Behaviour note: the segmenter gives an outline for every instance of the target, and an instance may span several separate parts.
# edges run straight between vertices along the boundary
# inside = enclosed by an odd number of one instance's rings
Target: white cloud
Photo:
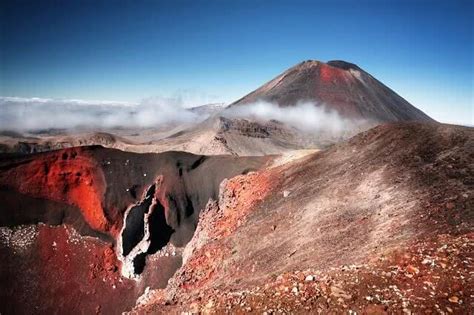
[[[89,101],[72,99],[66,100],[35,98],[0,97],[0,129],[17,130],[31,130],[57,128],[63,128],[68,129],[80,127],[91,128],[136,127],[154,127],[170,122],[196,122],[205,118],[184,108],[182,100],[178,98],[172,98],[154,97],[143,100],[137,104],[111,101]]]
[[[251,104],[233,106],[222,113],[229,117],[253,118],[260,120],[276,120],[287,124],[303,131],[312,132],[323,131],[337,133],[353,130],[359,126],[365,123],[365,121],[342,118],[335,110],[328,110],[326,106],[322,104],[316,104],[309,102],[299,103],[293,106],[281,107],[275,104],[261,101]]]
[[[0,129],[20,131],[51,129],[72,129],[76,128],[103,129],[119,127],[124,128],[141,128],[158,127],[168,123],[198,123],[207,118],[210,113],[203,111],[192,111],[184,107],[192,104],[183,100],[188,96],[178,97],[163,97],[157,96],[144,99],[136,104],[131,103],[108,101],[90,101],[70,99],[66,100],[35,98],[0,97]],[[324,105],[307,102],[288,107],[281,107],[277,105],[265,102],[257,102],[252,104],[234,106],[223,111],[221,115],[229,117],[254,119],[261,121],[276,120],[287,124],[303,131],[310,132],[324,131],[338,134],[353,130],[364,123],[364,121],[342,118],[336,111],[327,109]]]

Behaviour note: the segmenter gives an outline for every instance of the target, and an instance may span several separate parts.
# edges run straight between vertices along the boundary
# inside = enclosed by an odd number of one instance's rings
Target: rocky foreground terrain
[[[473,277],[474,221],[472,187],[474,183],[474,131],[470,128],[427,123],[400,123],[379,126],[323,151],[253,158],[197,156],[185,153],[137,154],[96,147],[77,148],[16,157],[4,156],[0,164],[1,207],[0,254],[1,299],[8,302],[1,305],[1,314],[72,312],[113,314],[125,311],[136,313],[284,313],[347,313],[356,314],[413,313],[468,313],[474,306]]]
[[[233,178],[222,183],[219,199],[208,203],[192,240],[183,252],[183,265],[171,279],[165,290],[149,290],[138,301],[135,311],[173,313],[187,312],[280,314],[285,313],[335,313],[362,314],[415,313],[468,314],[474,307],[474,221],[472,187],[474,183],[474,136],[472,128],[412,123],[381,126],[359,135],[324,152],[313,154],[294,162]]]

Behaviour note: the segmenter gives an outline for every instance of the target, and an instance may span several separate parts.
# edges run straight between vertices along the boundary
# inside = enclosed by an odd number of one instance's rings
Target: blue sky
[[[199,101],[232,101],[251,91],[289,67],[303,60],[314,59],[323,61],[341,59],[355,63],[393,89],[413,104],[440,121],[473,125],[473,1],[390,1],[386,0],[358,1],[88,1],[44,1],[2,1],[0,21],[0,96],[109,100],[135,102],[151,96],[171,96],[184,94]]]

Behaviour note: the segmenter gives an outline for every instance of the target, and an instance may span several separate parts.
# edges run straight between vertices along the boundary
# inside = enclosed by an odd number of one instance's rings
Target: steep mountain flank
[[[263,101],[275,103],[281,106],[293,106],[301,102],[312,102],[318,105],[324,105],[329,110],[335,110],[344,118],[363,119],[378,122],[415,121],[433,121],[430,117],[409,103],[389,88],[356,65],[343,61],[330,61],[326,63],[318,61],[310,60],[298,64],[279,75],[259,88],[233,103],[231,106],[238,106]]]

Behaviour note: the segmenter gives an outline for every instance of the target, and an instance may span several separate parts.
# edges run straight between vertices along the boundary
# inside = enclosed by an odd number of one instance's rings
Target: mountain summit
[[[284,107],[293,106],[299,103],[308,101],[317,104],[323,104],[329,109],[333,109],[346,118],[357,118],[372,120],[379,122],[416,121],[435,121],[408,102],[392,90],[353,63],[339,60],[330,61],[326,63],[313,60],[308,60],[298,64],[279,75],[259,88],[233,103],[231,106],[253,103],[259,101],[265,101],[277,104]]]

